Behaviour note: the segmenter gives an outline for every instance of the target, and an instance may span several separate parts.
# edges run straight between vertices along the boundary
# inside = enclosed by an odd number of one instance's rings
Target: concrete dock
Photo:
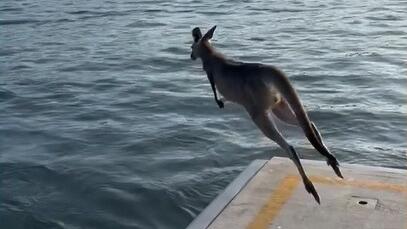
[[[186,228],[188,229],[280,229],[308,229],[320,228],[343,229],[355,228],[360,229],[407,229],[407,174],[406,170],[348,164],[341,164],[341,170],[345,179],[337,178],[331,168],[327,166],[325,162],[321,161],[302,160],[305,169],[307,174],[313,182],[321,198],[321,205],[318,205],[311,195],[307,193],[292,161],[286,158],[276,157],[270,160],[255,160]]]

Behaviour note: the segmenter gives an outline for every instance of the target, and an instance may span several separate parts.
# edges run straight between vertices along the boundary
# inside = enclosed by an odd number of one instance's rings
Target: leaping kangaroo
[[[227,100],[242,105],[247,111],[251,118],[262,133],[277,144],[286,151],[296,166],[302,179],[308,193],[311,193],[317,202],[320,203],[320,198],[312,182],[306,175],[298,155],[293,147],[289,144],[276,127],[273,121],[269,118],[268,113],[271,110],[274,115],[283,122],[301,127],[305,135],[309,141],[319,153],[326,157],[328,165],[332,167],[337,176],[343,178],[339,166],[337,159],[330,152],[324,143],[318,130],[314,123],[310,121],[298,95],[283,72],[273,66],[257,63],[247,63],[239,62],[227,59],[213,48],[209,41],[213,36],[216,26],[213,26],[203,37],[199,27],[194,28],[192,31],[193,40],[191,56],[192,61],[198,58],[202,59],[203,69],[206,72],[214,94],[215,101],[220,108],[224,107],[223,101],[218,99],[217,90]]]

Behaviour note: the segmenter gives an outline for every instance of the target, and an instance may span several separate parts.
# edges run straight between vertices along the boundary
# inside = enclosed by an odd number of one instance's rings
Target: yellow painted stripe
[[[252,221],[247,228],[250,229],[264,229],[268,227],[268,226],[277,215],[282,207],[285,203],[290,197],[294,191],[294,189],[298,186],[299,180],[299,176],[287,176],[282,180],[278,186],[272,193],[266,203]]]
[[[405,185],[401,185],[390,183],[385,183],[374,181],[360,180],[346,179],[344,180],[336,178],[325,177],[319,176],[311,176],[310,178],[312,182],[321,184],[330,185],[349,186],[374,190],[382,190],[400,193],[404,193],[402,195],[407,197],[407,186]],[[407,221],[406,221],[404,226],[406,226],[403,228],[407,229]],[[405,215],[407,216],[407,212]]]
[[[264,206],[262,208],[256,216],[251,222],[247,228],[250,229],[266,229],[270,225],[273,220],[278,214],[283,206],[288,200],[291,196],[295,189],[298,185],[299,181],[299,176],[290,175],[285,177],[280,183],[276,189],[274,190]],[[317,176],[310,176],[311,181],[314,183],[329,185],[345,186],[349,186],[368,189],[379,190],[384,190],[393,192],[406,193],[407,195],[407,186],[388,183],[384,183],[375,181],[360,180],[344,179],[346,180],[329,177]]]
[[[384,183],[376,181],[358,180],[344,179],[340,179],[328,177],[318,176],[310,176],[310,180],[314,183],[324,184],[329,185],[352,186],[353,187],[369,189],[374,190],[383,190],[402,193],[403,192],[407,193],[407,186],[403,185],[394,184],[388,183]]]

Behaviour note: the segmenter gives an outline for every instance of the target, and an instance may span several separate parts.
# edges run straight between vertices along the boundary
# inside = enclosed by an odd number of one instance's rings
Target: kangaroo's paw
[[[306,189],[308,193],[311,193],[318,204],[320,204],[320,198],[312,182],[308,179],[306,179],[305,181],[304,179],[304,184]]]
[[[330,157],[327,161],[328,166],[331,166],[338,177],[342,178],[343,180],[343,176],[339,168],[339,164],[337,160],[333,155],[332,157]]]

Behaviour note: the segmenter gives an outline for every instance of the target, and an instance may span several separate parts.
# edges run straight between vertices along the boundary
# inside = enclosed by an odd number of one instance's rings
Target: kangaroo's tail
[[[289,105],[294,112],[300,126],[304,132],[307,138],[314,147],[323,155],[327,158],[327,162],[333,169],[338,176],[343,177],[338,167],[340,165],[336,159],[328,150],[323,144],[322,141],[318,140],[317,133],[315,133],[311,123],[305,110],[300,100],[298,95],[283,72],[273,67],[267,73],[266,79],[267,83],[271,83],[277,88]]]

